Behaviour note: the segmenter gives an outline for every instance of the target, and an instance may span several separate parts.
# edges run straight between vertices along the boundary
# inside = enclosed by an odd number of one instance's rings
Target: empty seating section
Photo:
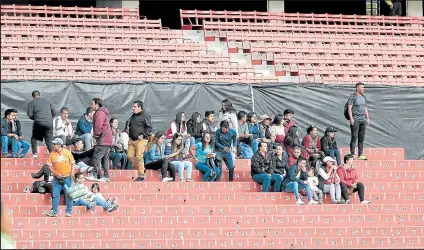
[[[366,186],[365,195],[372,203],[368,205],[359,204],[357,194],[352,195],[352,204],[334,205],[295,205],[293,194],[281,192],[261,193],[261,186],[251,180],[249,160],[236,160],[235,182],[226,182],[228,175],[225,170],[222,182],[200,182],[202,176],[197,170],[193,172],[194,182],[160,182],[161,178],[157,171],[147,170],[146,182],[133,182],[137,175],[137,170],[110,170],[111,183],[99,183],[104,195],[117,198],[121,207],[110,215],[99,206],[93,211],[81,206],[74,206],[72,218],[64,217],[64,201],[62,196],[59,216],[55,218],[43,217],[51,209],[51,196],[47,195],[22,193],[24,187],[32,185],[33,179],[30,175],[43,165],[47,156],[46,146],[40,146],[38,152],[39,158],[1,159],[1,197],[4,205],[4,212],[10,216],[11,237],[16,240],[18,249],[27,248],[128,248],[132,249],[149,248],[197,249],[212,248],[250,249],[257,248],[273,249],[278,248],[360,248],[364,249],[377,248],[424,248],[423,212],[424,206],[424,160],[404,160],[404,150],[399,148],[365,148],[369,161],[355,161],[356,169]],[[348,149],[341,148],[341,155],[347,154]],[[329,198],[327,193],[324,202],[329,204]]]
[[[228,53],[251,53],[253,65],[274,65],[276,74],[280,81],[293,80],[304,82],[341,83],[362,82],[424,86],[424,69],[421,64],[424,59],[424,19],[420,17],[397,17],[313,14],[213,11],[191,11],[181,10],[182,29],[191,29],[195,27],[203,27],[206,40],[211,41],[217,40],[228,42]]]

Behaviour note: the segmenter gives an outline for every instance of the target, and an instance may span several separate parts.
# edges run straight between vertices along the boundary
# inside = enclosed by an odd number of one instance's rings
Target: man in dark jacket
[[[252,179],[256,182],[262,185],[262,192],[268,192],[271,182],[275,183],[274,184],[274,192],[281,192],[281,185],[283,178],[280,174],[274,174],[275,167],[274,165],[275,161],[273,161],[271,152],[268,152],[268,145],[264,142],[259,142],[259,149],[253,156],[251,160],[251,171]]]
[[[81,172],[83,173],[87,171],[89,175],[85,178],[93,181],[97,180],[95,177],[90,175],[92,170],[95,168],[91,167],[94,165],[93,160],[94,148],[93,148],[89,150],[83,150],[84,148],[84,144],[81,138],[77,138],[73,143],[74,147],[72,154],[76,163],[77,169]]]
[[[28,142],[24,140],[22,133],[20,122],[16,119],[18,112],[16,109],[6,109],[4,116],[1,120],[1,135],[2,153],[5,158],[13,157],[14,158],[18,158],[16,157],[23,158],[28,153],[30,146]],[[10,145],[12,149],[12,156],[7,152]],[[22,147],[22,153],[20,154],[18,153]]]
[[[145,176],[144,151],[152,132],[152,127],[151,118],[143,109],[143,102],[139,100],[133,102],[133,113],[129,121],[128,128],[129,141],[128,144],[128,158],[131,162],[134,167],[138,167],[138,176],[135,181],[144,181]]]
[[[196,112],[195,111],[192,115],[191,119],[187,122],[187,133],[191,135],[190,142],[190,146],[194,145],[196,143],[200,142],[202,138],[202,131],[203,129],[201,117],[200,113]]]
[[[49,152],[53,151],[52,137],[53,135],[53,119],[55,116],[55,112],[51,104],[47,99],[41,98],[40,92],[36,90],[32,92],[33,100],[28,103],[27,114],[30,119],[34,121],[31,140],[31,144],[33,156],[34,160],[38,157],[37,150],[37,141],[45,141]]]
[[[110,181],[108,173],[109,167],[109,153],[113,138],[111,128],[109,124],[109,111],[104,105],[100,98],[94,98],[91,103],[91,107],[95,112],[93,119],[93,137],[96,143],[95,144],[93,156],[93,163],[97,173],[97,181]],[[103,177],[101,174],[101,168],[103,165]]]
[[[337,131],[336,129],[332,127],[328,127],[325,131],[325,135],[321,138],[321,151],[324,152],[325,156],[329,156],[336,160],[339,167],[341,165],[341,161],[340,152],[338,149],[337,143],[336,141],[335,134]]]

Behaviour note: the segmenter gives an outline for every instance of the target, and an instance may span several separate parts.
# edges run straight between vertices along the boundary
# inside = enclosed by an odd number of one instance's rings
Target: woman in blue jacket
[[[163,132],[159,130],[155,135],[152,142],[147,145],[147,149],[144,154],[145,169],[156,170],[161,169],[162,177],[162,182],[175,181],[176,174],[176,170],[174,165],[169,162],[168,157],[164,155],[165,149],[165,142],[166,138]],[[170,177],[167,177],[168,170],[170,173]]]
[[[263,137],[261,128],[259,123],[257,123],[257,117],[255,113],[253,112],[249,112],[247,115],[247,121],[248,125],[249,133],[253,135],[253,151],[255,154],[258,150],[259,143]]]

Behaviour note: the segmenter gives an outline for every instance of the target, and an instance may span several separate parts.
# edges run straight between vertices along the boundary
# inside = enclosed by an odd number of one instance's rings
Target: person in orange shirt
[[[63,141],[61,138],[57,138],[52,141],[55,150],[51,152],[48,159],[46,163],[54,177],[52,183],[52,208],[51,212],[46,213],[46,216],[51,217],[55,217],[57,216],[61,190],[64,189],[64,185],[71,187],[74,181],[74,175],[75,161],[71,152],[67,149],[63,147]],[[73,204],[73,200],[65,194],[66,206],[66,217],[71,217],[72,213]]]

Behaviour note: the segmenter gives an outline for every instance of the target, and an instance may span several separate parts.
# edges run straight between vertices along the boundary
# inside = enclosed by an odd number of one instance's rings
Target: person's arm
[[[351,125],[354,125],[354,120],[352,110],[352,108],[356,98],[356,94],[353,94],[349,97],[348,102],[348,112],[350,120]]]
[[[352,170],[354,171],[355,179],[354,177],[353,184],[355,184],[355,185],[359,182],[359,178],[357,174],[356,169]]]
[[[59,117],[55,117],[53,120],[53,130],[55,135],[59,135],[63,134],[64,130],[66,129],[63,123],[61,118]]]
[[[392,4],[391,0],[385,0],[386,4],[390,6],[391,8],[393,6],[393,2]]]
[[[237,135],[238,133],[238,128],[237,115],[234,113],[230,113],[230,119],[232,126],[236,133]]]
[[[154,161],[156,161],[160,159],[160,157],[156,155],[156,151],[157,145],[155,144],[153,145],[152,145],[149,151],[149,155],[151,160]]]
[[[237,133],[234,129],[233,131],[232,142],[233,147],[235,147],[236,149],[237,145],[237,140],[238,142],[237,137]]]
[[[5,120],[3,118],[1,121],[1,136],[9,136],[7,132],[7,123],[3,121]]]
[[[298,182],[300,184],[304,184],[304,182],[297,177],[296,172],[297,165],[292,165],[294,166],[290,167],[289,172],[289,178],[291,182]]]
[[[77,128],[81,131],[82,134],[90,133],[92,128],[92,123],[88,122],[86,122],[84,117],[82,117],[78,120],[77,124]]]
[[[251,167],[253,172],[255,172],[255,174],[263,174],[265,173],[264,169],[261,164],[260,158],[258,157],[261,157],[258,152],[256,155],[255,153],[251,160]]]
[[[152,126],[151,117],[150,115],[146,115],[145,120],[145,125],[144,125],[145,127],[144,132],[145,130],[143,137],[145,138],[143,139],[148,139],[148,138],[152,133]]]
[[[95,115],[95,118],[93,118],[93,137],[94,139],[98,139],[101,136],[102,132],[103,120],[104,122],[106,118],[106,114],[103,112],[99,112],[97,111]]]
[[[365,107],[365,114],[368,125],[370,124],[370,121],[368,109],[367,104]]]
[[[27,112],[27,116],[32,120],[34,120],[35,115],[34,114],[34,106],[32,101],[28,103]]]
[[[53,108],[52,104],[50,102],[50,106],[52,118],[53,117],[57,116],[56,115],[56,113],[54,109]]]
[[[341,166],[337,169],[337,173],[340,179],[340,183],[345,184],[349,189],[352,185],[352,183],[346,179],[345,173],[344,172]]]
[[[308,135],[304,136],[304,137],[302,141],[302,146],[304,146],[308,153],[312,153],[315,151],[312,149],[310,149],[310,143],[309,136]]]
[[[225,148],[225,146],[220,143],[218,137],[219,139],[220,129],[217,129],[215,133],[215,138],[214,142],[216,147],[221,150],[224,150]]]
[[[328,136],[326,136],[322,138],[322,143],[320,143],[321,145],[320,144],[321,148],[321,151],[323,151],[325,155],[329,155],[328,144],[328,140],[329,140]]]

